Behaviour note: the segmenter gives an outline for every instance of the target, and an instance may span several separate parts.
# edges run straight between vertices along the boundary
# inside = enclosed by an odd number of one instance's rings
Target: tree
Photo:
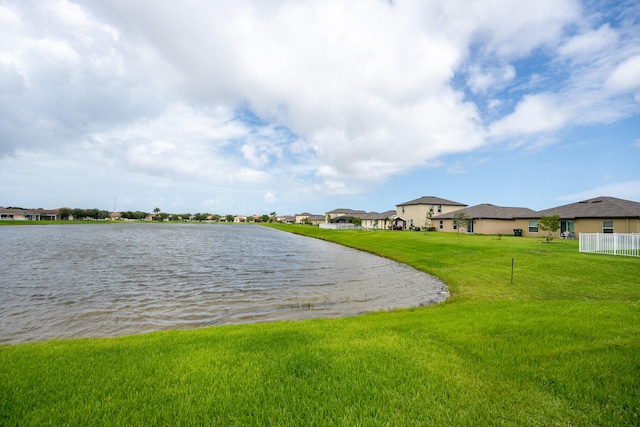
[[[269,222],[277,222],[277,215],[275,211],[273,211],[270,213],[270,217]]]
[[[68,220],[71,215],[73,215],[73,210],[69,208],[60,208],[59,213],[60,219],[63,220]]]
[[[428,231],[432,224],[433,211],[429,211],[426,215],[425,217],[424,224],[424,229],[426,235]]]
[[[360,227],[362,226],[362,219],[358,217],[354,217],[356,218],[353,218],[352,222],[354,226],[359,228]]]
[[[551,238],[551,233],[557,231],[560,227],[560,215],[553,215],[548,217],[542,216],[538,223],[538,227],[540,230],[547,231],[546,242],[550,244]]]
[[[470,218],[469,217],[464,210],[459,210],[454,213],[454,214],[453,218],[456,225],[456,232],[457,236],[459,233],[459,229],[462,227],[467,228],[469,223]]]

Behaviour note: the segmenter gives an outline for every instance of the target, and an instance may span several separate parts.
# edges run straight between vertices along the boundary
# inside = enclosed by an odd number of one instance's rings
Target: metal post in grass
[[[511,270],[511,284],[513,284],[514,270],[515,259],[513,258],[512,257]]]

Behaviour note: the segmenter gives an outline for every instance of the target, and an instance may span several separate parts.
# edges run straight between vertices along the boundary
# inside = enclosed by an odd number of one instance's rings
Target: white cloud
[[[558,53],[564,57],[570,57],[577,60],[590,60],[594,54],[607,50],[612,50],[616,48],[619,36],[617,32],[611,28],[609,24],[603,24],[600,28],[577,35],[570,38],[562,45],[558,49]]]
[[[606,24],[593,28],[577,0],[551,0],[523,3],[508,1],[360,1],[317,0],[257,2],[246,0],[218,3],[196,0],[182,4],[155,2],[153,7],[141,2],[47,0],[43,2],[9,2],[0,4],[0,118],[0,155],[26,159],[25,152],[48,152],[53,158],[73,146],[99,174],[119,173],[163,182],[197,180],[227,185],[230,193],[254,190],[250,195],[266,202],[276,193],[279,199],[336,194],[353,194],[374,187],[394,176],[435,165],[442,156],[475,151],[499,141],[512,145],[554,140],[554,134],[576,125],[611,122],[637,112],[638,105],[623,95],[638,92],[637,33]],[[549,85],[545,67],[563,69],[556,85]],[[202,203],[223,203],[227,196],[201,195]],[[545,64],[527,63],[529,55],[543,52]]]
[[[640,53],[624,61],[615,68],[605,83],[605,87],[610,90],[617,93],[624,92],[629,92],[634,93],[638,102],[640,102]]]
[[[268,203],[273,203],[277,200],[276,199],[275,195],[272,192],[268,192],[264,194],[264,200]]]
[[[633,180],[635,181],[630,181],[604,185],[588,190],[573,194],[561,196],[556,200],[573,202],[602,196],[607,196],[636,201],[640,201],[640,180]]]
[[[555,45],[562,36],[565,26],[581,19],[581,7],[577,1],[563,1],[545,0],[525,3],[502,0],[485,2],[480,1],[451,0],[444,2],[444,12],[440,19],[446,22],[445,29],[449,37],[459,40],[464,45],[476,42],[481,54],[487,56],[495,56],[502,59],[524,57],[533,50],[542,46]]]
[[[467,83],[473,92],[478,92],[482,93],[491,90],[501,90],[504,86],[515,78],[516,74],[515,68],[512,65],[508,64],[501,67],[496,67],[482,70],[480,66],[474,64],[470,69]]]
[[[570,107],[562,105],[562,101],[554,94],[538,94],[534,95],[525,96],[513,113],[498,121],[492,124],[490,128],[492,135],[502,138],[507,138],[522,135],[526,136],[535,134],[555,131],[563,127],[570,118]]]

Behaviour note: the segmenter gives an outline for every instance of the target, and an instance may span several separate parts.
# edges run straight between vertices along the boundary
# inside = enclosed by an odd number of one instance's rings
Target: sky
[[[632,1],[392,0],[145,1],[137,0],[0,0],[0,206],[52,209],[62,207],[151,212],[156,207],[168,213],[269,214],[324,213],[338,207],[381,212],[422,196],[435,196],[469,205],[484,203],[540,210],[603,195],[640,201],[640,2]]]

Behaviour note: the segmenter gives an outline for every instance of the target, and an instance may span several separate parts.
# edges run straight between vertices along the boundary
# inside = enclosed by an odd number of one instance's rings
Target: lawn
[[[577,241],[539,243],[539,239],[438,233],[340,231],[322,230],[316,227],[280,225],[276,228],[337,242],[398,260],[442,278],[450,287],[452,297],[442,304],[346,318],[224,326],[188,331],[172,331],[108,339],[83,339],[0,346],[0,425],[473,425],[640,425],[640,259],[578,253]],[[511,284],[512,258],[516,261]]]

